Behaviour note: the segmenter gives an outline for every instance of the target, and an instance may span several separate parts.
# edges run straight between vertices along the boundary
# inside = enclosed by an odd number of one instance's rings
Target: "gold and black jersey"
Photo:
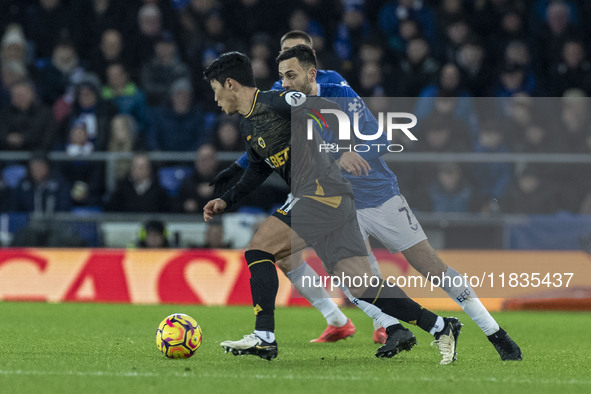
[[[310,140],[307,131],[308,118],[307,113],[313,109],[317,111],[321,108],[339,108],[336,104],[319,97],[308,97],[298,92],[262,91],[257,90],[251,110],[242,120],[240,126],[242,135],[246,142],[249,166],[240,182],[221,197],[230,205],[237,201],[256,188],[274,171],[278,173],[290,187],[293,195],[297,197],[310,197],[322,202],[333,201],[326,197],[341,196],[347,194],[352,195],[350,184],[343,176],[329,153],[321,152],[319,148],[322,143],[318,133],[314,132]],[[294,95],[300,99],[295,102]]]

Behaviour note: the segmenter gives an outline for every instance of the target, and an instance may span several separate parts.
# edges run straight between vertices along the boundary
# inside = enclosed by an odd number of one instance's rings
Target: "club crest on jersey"
[[[286,101],[290,106],[295,107],[299,106],[305,103],[307,97],[304,93],[296,91],[290,91],[286,93],[284,97]]]
[[[266,144],[262,137],[259,137],[258,139],[258,143],[260,147],[264,149],[266,148]]]

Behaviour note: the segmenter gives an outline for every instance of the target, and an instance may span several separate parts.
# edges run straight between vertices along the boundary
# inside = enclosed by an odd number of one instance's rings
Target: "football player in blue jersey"
[[[439,257],[428,241],[426,236],[399,189],[396,177],[381,157],[388,150],[375,148],[367,152],[352,153],[353,158],[356,154],[369,165],[369,170],[363,165],[365,174],[361,174],[341,158],[340,166],[345,176],[352,184],[360,227],[365,238],[372,235],[392,252],[402,252],[409,264],[426,277],[426,275],[453,278],[441,288],[465,311],[487,336],[503,360],[521,360],[522,355],[518,346],[498,324],[483,305],[470,285],[458,272],[444,263]],[[315,68],[314,53],[306,45],[299,45],[281,53],[277,59],[283,89],[300,91],[309,96],[331,97],[353,120],[356,111],[360,120],[359,130],[365,135],[373,135],[378,128],[377,120],[365,105],[359,104],[362,100],[350,87],[332,84],[316,83],[314,76],[316,72]],[[321,129],[327,132],[321,136],[326,142],[338,142],[328,129]],[[383,132],[380,138],[371,144],[389,144]],[[355,112],[348,104],[354,101],[357,103]]]

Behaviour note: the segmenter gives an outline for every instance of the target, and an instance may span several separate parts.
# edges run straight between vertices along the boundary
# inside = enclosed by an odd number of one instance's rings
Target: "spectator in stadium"
[[[515,64],[521,67],[524,72],[524,86],[523,90],[529,94],[536,93],[541,93],[544,89],[538,86],[538,79],[532,63],[532,58],[528,44],[524,41],[520,41],[516,40],[509,43],[505,49],[503,59],[505,65],[510,64]]]
[[[51,58],[53,49],[59,40],[73,35],[73,23],[74,19],[70,7],[61,0],[39,0],[38,4],[34,4],[27,8],[25,16],[25,27],[28,37],[34,44],[34,51],[36,59]]]
[[[425,1],[405,0],[393,0],[385,4],[379,11],[379,28],[386,36],[389,44],[392,48],[392,43],[400,39],[401,30],[400,25],[405,21],[410,20],[414,21],[418,25],[418,29],[427,40],[430,46],[434,45],[436,40],[436,27],[435,12]]]
[[[362,44],[359,50],[359,60],[355,66],[359,73],[354,83],[363,90],[371,91],[371,94],[360,94],[365,97],[385,95],[386,96],[391,96],[394,89],[389,86],[395,83],[391,79],[393,72],[392,62],[387,59],[384,51],[377,37],[373,37]],[[375,72],[374,65],[378,68],[378,72]],[[369,82],[373,79],[379,82]]]
[[[496,59],[502,59],[507,46],[512,42],[528,42],[527,27],[525,19],[525,7],[517,2],[511,2],[515,4],[507,4],[503,7],[499,9],[500,13],[498,23],[496,26],[495,31],[488,36],[484,36],[489,52],[489,58],[493,61]]]
[[[275,82],[275,74],[271,72],[271,65],[273,61],[271,54],[272,53],[271,46],[271,39],[265,34],[258,34],[251,39],[250,55],[256,82],[259,87],[263,90],[269,90]]]
[[[424,138],[421,142],[415,143],[413,148],[418,151],[435,152],[456,152],[458,153],[471,151],[471,143],[467,124],[455,118],[450,112],[435,112],[421,122],[419,127]],[[455,98],[437,98],[438,107],[453,107],[453,101],[458,100]]]
[[[471,95],[477,97],[486,97],[490,89],[490,84],[494,77],[493,69],[491,66],[491,59],[487,56],[486,51],[479,39],[475,38],[471,38],[458,48],[456,61],[463,74],[466,86]]]
[[[52,215],[54,212],[67,211],[71,208],[70,188],[66,181],[61,173],[54,169],[48,158],[42,153],[34,153],[28,162],[28,171],[26,176],[20,183],[13,193],[13,202],[11,211],[20,212],[29,212],[40,215]]]
[[[162,13],[157,5],[150,3],[142,3],[139,9],[134,13],[130,11],[130,15],[134,16],[135,21],[129,20],[128,25],[134,27],[126,38],[128,43],[127,47],[131,54],[131,59],[133,63],[133,74],[140,69],[142,65],[148,63],[154,53],[154,45],[162,34],[164,30],[162,19]]]
[[[73,96],[73,102],[69,103],[67,97],[62,97],[54,106],[54,117],[61,121],[62,128],[67,129],[74,121],[81,121],[85,123],[89,138],[93,144],[95,150],[101,151],[106,149],[111,127],[112,118],[117,114],[117,109],[111,102],[104,100],[101,96],[101,86],[100,81],[95,74],[85,73],[79,82],[75,87]],[[61,105],[61,116],[57,115],[57,107]]]
[[[51,110],[43,104],[37,101],[33,82],[29,80],[22,80],[13,84],[10,90],[10,106],[0,112],[0,150],[48,150],[53,145],[55,136],[55,124],[52,117]]]
[[[399,88],[399,92],[394,92],[396,96],[407,97],[417,97],[425,87],[436,83],[439,74],[440,64],[432,55],[428,42],[422,37],[417,37],[409,40],[406,50],[406,55],[399,63],[400,72],[394,72],[392,77],[396,78],[392,85]]]
[[[472,168],[472,173],[476,192],[484,197],[488,202],[488,209],[494,211],[497,209],[498,199],[503,196],[512,176],[512,165],[508,163],[476,163]],[[474,151],[478,153],[505,153],[510,151],[504,141],[503,127],[499,123],[492,120],[485,119],[481,124],[478,139],[475,145]]]
[[[371,27],[364,13],[364,2],[352,0],[345,0],[343,6],[343,11],[342,18],[337,27],[335,40],[333,45],[335,52],[341,61],[342,67],[345,73],[352,72],[354,56],[359,50],[363,42],[369,38],[371,34]]]
[[[204,36],[204,29],[206,18],[209,12],[213,10],[216,5],[214,0],[189,0],[185,6],[179,11],[179,18],[181,33],[181,39],[184,48],[189,48],[196,38]]]
[[[84,73],[84,69],[80,64],[80,60],[78,56],[73,42],[69,39],[63,39],[57,42],[53,50],[50,62],[37,71],[36,79],[40,97],[46,104],[53,105],[57,100],[61,96],[68,92],[71,101],[73,93],[73,87],[81,78]]]
[[[256,83],[262,90],[268,90],[271,88],[275,81],[274,75],[272,74],[271,69],[267,61],[259,57],[252,58],[252,65]]]
[[[0,62],[0,110],[9,106],[10,104],[10,89],[15,83],[28,77],[28,72],[24,64],[15,60],[7,60],[9,61]]]
[[[329,36],[321,25],[316,28],[309,29],[309,34],[313,44],[313,49],[315,50],[320,68],[334,70],[337,72],[342,72],[340,60],[330,46]]]
[[[125,45],[121,31],[111,28],[103,32],[100,38],[100,43],[94,50],[90,56],[89,65],[89,70],[98,75],[103,82],[107,80],[106,68],[112,63],[131,64],[125,50]]]
[[[3,178],[2,168],[0,166],[0,212],[4,213],[5,212],[9,212],[11,208],[11,204],[12,200],[11,191],[9,187],[5,182]]]
[[[561,140],[548,130],[548,126],[542,123],[543,119],[539,122],[533,122],[529,124],[522,130],[520,130],[522,134],[521,138],[516,139],[517,143],[512,151],[523,153],[554,153],[564,151],[563,145]]]
[[[194,171],[192,175],[184,179],[179,190],[179,194],[176,203],[176,211],[186,213],[201,213],[206,203],[213,197],[214,189],[210,184],[219,169],[219,165],[215,149],[211,144],[206,144],[197,149],[194,164]]]
[[[375,62],[363,63],[359,72],[359,87],[357,91],[360,96],[365,97],[383,97],[387,96],[386,92],[385,81],[381,66]]]
[[[558,128],[561,132],[559,138],[565,142],[564,149],[565,152],[578,152],[582,146],[586,146],[584,141],[591,124],[591,114],[590,107],[591,101],[586,97],[585,92],[579,89],[570,89],[565,92],[561,102],[561,107]]]
[[[530,166],[522,170],[516,177],[514,181],[500,201],[501,212],[519,214],[550,214],[556,212],[556,197],[555,193],[557,188],[544,182],[544,178],[541,175],[538,170]]]
[[[137,123],[133,117],[129,115],[122,114],[114,116],[111,122],[110,134],[107,151],[113,153],[132,153],[134,150],[135,142],[135,138],[137,134]],[[127,159],[118,159],[115,163],[115,174],[116,180],[121,180],[128,174],[131,165],[131,161]]]
[[[202,70],[221,53],[230,48],[236,50],[242,47],[242,43],[237,39],[230,35],[229,29],[227,29],[225,20],[219,8],[215,7],[206,12],[204,23],[203,30],[200,34],[193,37],[186,47],[187,60],[193,73],[192,78],[195,84],[196,91],[208,93],[198,95],[195,97],[199,104],[209,112],[217,112],[214,101],[207,99],[209,94],[210,88],[202,77]]]
[[[24,34],[23,29],[19,24],[13,23],[8,25],[2,37],[0,49],[0,62],[3,63],[10,61],[16,61],[24,65],[28,65],[27,46],[27,41]]]
[[[216,129],[213,139],[213,145],[218,152],[240,152],[244,151],[244,144],[240,134],[239,125],[235,118],[222,115]]]
[[[231,244],[224,241],[224,232],[223,223],[219,220],[215,220],[207,223],[207,228],[205,236],[205,242],[202,248],[215,249],[227,249],[231,248]]]
[[[159,184],[156,178],[152,163],[149,157],[146,153],[136,153],[132,159],[131,168],[127,177],[119,181],[114,192],[108,200],[105,207],[106,211],[117,212],[167,212],[171,210],[170,201],[167,193]]]
[[[456,64],[452,63],[446,63],[440,70],[437,83],[426,86],[420,93],[413,113],[420,119],[425,118],[435,110],[436,97],[452,97],[456,98],[453,109],[454,116],[462,121],[467,122],[471,113],[473,113],[473,102],[469,93],[464,87],[460,70]]]
[[[183,78],[189,78],[190,74],[188,66],[180,60],[177,46],[171,33],[165,30],[156,41],[154,49],[154,55],[150,61],[142,66],[141,71],[141,85],[147,96],[147,101],[150,106],[157,106],[165,103],[171,87],[174,81]]]
[[[144,224],[140,228],[136,245],[139,248],[169,248],[170,246],[166,225],[160,220],[153,219],[148,221]]]
[[[112,63],[107,68],[107,82],[102,89],[102,95],[103,99],[108,100],[117,107],[119,113],[132,115],[135,119],[138,125],[138,136],[136,136],[138,142],[142,147],[145,142],[145,134],[148,124],[149,109],[147,105],[144,92],[132,81],[126,68],[122,63]]]
[[[540,107],[541,102],[534,101],[529,95],[521,94],[508,99],[503,100],[507,111],[501,115],[506,118],[507,124],[507,143],[509,148],[515,152],[520,152],[522,148],[522,144],[524,140],[524,132],[530,125],[534,123],[534,119],[544,112]],[[496,104],[490,104],[490,99],[482,100],[483,107],[492,106],[493,108]]]
[[[210,140],[210,135],[209,130],[205,130],[204,119],[201,109],[193,104],[193,90],[192,85],[189,79],[184,78],[175,81],[172,85],[169,92],[169,104],[157,108],[152,111],[151,121],[148,131],[148,149],[159,151],[188,151],[195,150]]]
[[[577,36],[581,34],[573,24],[571,8],[563,1],[554,1],[547,6],[546,11],[546,20],[541,32],[534,37],[535,42],[533,46],[536,50],[535,59],[536,57],[536,63],[540,70],[546,71],[552,69],[561,58],[556,55],[560,54],[564,41],[568,37]]]
[[[98,47],[103,33],[109,29],[116,29],[120,31],[125,28],[126,24],[125,22],[128,8],[127,2],[123,2],[115,0],[79,0],[70,2],[70,6],[75,17],[74,21],[74,33],[72,38],[76,41],[78,50],[82,58],[89,59],[93,54],[93,50]],[[97,72],[97,70],[92,71]]]
[[[512,97],[518,94],[534,95],[537,93],[534,86],[528,85],[527,75],[527,71],[522,65],[514,63],[506,63],[501,70],[500,75],[496,83],[491,92],[491,96],[500,97]]]
[[[419,123],[419,132],[423,137],[418,141],[409,146],[410,150],[422,152],[432,152],[437,153],[454,152],[463,153],[471,151],[471,143],[467,125],[454,117],[450,111],[453,107],[453,102],[457,98],[449,98],[437,98],[437,102],[436,107],[446,107],[444,111],[438,110]],[[432,180],[437,178],[438,166],[428,163],[424,163],[419,166],[414,166],[410,164],[406,168],[402,166],[402,171],[397,171],[397,175],[400,174],[402,178],[407,177],[408,184],[412,185],[409,189],[409,198],[423,200],[422,208],[426,209],[431,206],[431,203],[425,203],[425,192],[411,194],[416,190],[425,190],[425,180]]]
[[[448,25],[445,28],[444,44],[441,49],[442,52],[441,57],[444,61],[452,63],[457,61],[458,53],[462,45],[466,43],[473,34],[470,26],[466,18],[462,16],[460,16],[455,19],[450,21]]]
[[[469,181],[466,177],[462,168],[458,163],[446,163],[438,165],[435,174],[435,178],[426,184],[426,190],[412,200],[420,210],[431,212],[471,212],[478,211],[479,207],[479,200]]]
[[[147,5],[152,5],[157,7],[160,15],[160,24],[163,31],[165,30],[171,32],[176,39],[178,35],[179,21],[178,12],[175,10],[171,0],[136,0],[127,6],[128,26],[133,26],[137,21],[137,16],[141,10],[143,8]]]
[[[567,89],[577,88],[582,89],[587,95],[591,95],[591,65],[588,59],[583,42],[577,39],[567,39],[562,46],[561,57],[561,61],[551,70],[549,91],[551,96],[558,97],[562,96]]]
[[[448,26],[451,21],[455,20],[459,17],[466,15],[466,11],[462,0],[442,0],[437,6],[435,10],[436,18],[435,16],[436,26],[437,30],[436,31],[438,36],[443,36],[444,34],[445,27]]]
[[[70,159],[59,164],[60,169],[66,179],[71,186],[70,195],[74,206],[98,206],[101,202],[101,197],[104,193],[104,167],[102,163],[93,161],[86,160],[86,157],[94,151],[95,147],[89,136],[86,124],[80,120],[76,120],[72,125],[69,132],[69,140],[65,147],[65,151]]]

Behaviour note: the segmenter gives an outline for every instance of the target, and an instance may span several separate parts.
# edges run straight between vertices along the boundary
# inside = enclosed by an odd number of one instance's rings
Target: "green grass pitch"
[[[324,329],[323,317],[312,308],[279,308],[276,314],[279,357],[271,362],[251,356],[236,357],[223,352],[218,343],[226,339],[238,339],[252,330],[254,323],[252,308],[240,307],[152,306],[88,304],[0,303],[0,393],[175,393],[179,392],[202,393],[244,392],[261,393],[305,392],[366,393],[376,392],[461,393],[517,392],[554,393],[591,392],[591,317],[590,313],[520,312],[495,313],[495,317],[520,345],[524,354],[523,362],[502,362],[482,332],[464,313],[455,312],[465,325],[459,340],[457,362],[447,366],[439,365],[439,355],[435,347],[430,346],[431,336],[412,326],[419,344],[411,351],[402,353],[391,359],[377,359],[374,355],[377,346],[371,341],[372,327],[370,320],[357,309],[345,309],[358,328],[354,338],[330,344],[313,344],[308,342]],[[196,355],[189,359],[168,360],[158,351],[155,344],[155,330],[163,317],[176,312],[188,313],[199,322],[203,330],[203,343]]]

